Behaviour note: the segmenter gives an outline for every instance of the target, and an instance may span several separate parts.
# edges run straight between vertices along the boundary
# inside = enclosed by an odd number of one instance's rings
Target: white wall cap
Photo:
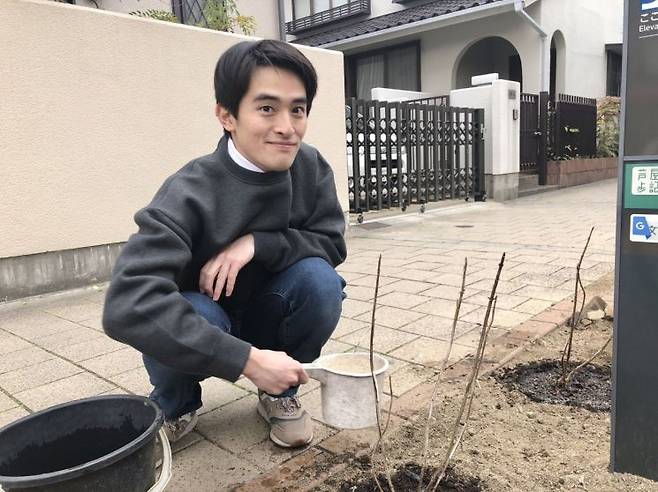
[[[490,84],[494,81],[499,79],[499,73],[490,73],[471,77],[471,85],[476,86]]]

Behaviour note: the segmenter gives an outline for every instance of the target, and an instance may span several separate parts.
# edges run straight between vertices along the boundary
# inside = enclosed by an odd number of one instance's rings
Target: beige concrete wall
[[[236,5],[241,15],[252,16],[256,19],[256,29],[255,36],[270,39],[280,39],[278,16],[277,0],[236,0]]]
[[[0,64],[4,73],[0,79],[0,217],[0,258],[125,241],[134,230],[133,213],[148,202],[164,179],[194,157],[212,152],[221,133],[213,112],[214,105],[212,75],[218,55],[244,37],[52,2],[3,0],[0,4]],[[342,54],[318,49],[303,49],[318,69],[321,85],[311,114],[307,142],[316,145],[335,167],[338,193],[344,209],[348,209],[345,157]]]

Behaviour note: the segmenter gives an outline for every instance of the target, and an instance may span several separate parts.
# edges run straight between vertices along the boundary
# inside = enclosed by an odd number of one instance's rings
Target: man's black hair
[[[232,46],[219,59],[215,68],[214,83],[216,101],[229,111],[237,119],[239,105],[249,87],[254,70],[259,67],[273,67],[287,70],[298,76],[304,85],[307,99],[307,115],[310,111],[317,89],[317,74],[312,64],[298,49],[287,43],[275,40],[263,40],[259,41],[244,41]]]

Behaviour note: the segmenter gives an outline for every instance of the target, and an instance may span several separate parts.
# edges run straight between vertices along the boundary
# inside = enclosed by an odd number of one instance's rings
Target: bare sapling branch
[[[575,368],[567,375],[565,380],[565,384],[569,384],[575,373],[581,369],[588,364],[594,361],[606,348],[613,338],[614,337],[610,336],[602,347],[602,348],[597,351],[591,358],[584,362],[579,365]]]
[[[425,427],[424,443],[421,461],[421,469],[419,477],[418,492],[421,492],[422,488],[427,456],[429,445],[429,436],[432,418],[434,404],[439,384],[442,374],[447,366],[453,345],[460,311],[463,298],[465,291],[465,285],[468,261],[465,257],[461,287],[455,309],[449,344],[447,351],[436,377],[432,395],[429,403],[427,421]]]
[[[561,365],[561,374],[558,385],[566,385],[567,370],[570,360],[572,351],[573,337],[575,328],[580,321],[585,304],[586,294],[581,278],[580,274],[582,263],[593,233],[595,227],[592,227],[576,267],[576,278],[574,290],[573,310],[570,322],[570,327],[568,339],[562,352]],[[578,289],[580,288],[582,292],[582,300],[580,309],[576,315],[578,300]]]
[[[435,472],[429,482],[427,490],[433,491],[437,489],[447,470],[464,433],[468,419],[469,419],[477,381],[486,346],[486,341],[495,317],[495,309],[497,302],[496,292],[505,259],[505,253],[502,254],[498,269],[489,299],[485,316],[482,326],[480,338],[473,362],[473,367],[464,394],[462,401],[453,429],[450,445],[443,462],[442,467]]]
[[[395,491],[392,481],[387,456],[382,445],[382,438],[384,434],[381,421],[380,408],[379,389],[374,366],[374,338],[377,302],[381,270],[382,255],[380,253],[378,261],[372,313],[371,322],[369,350],[369,356],[370,368],[375,398],[375,410],[378,434],[378,439],[371,453],[372,471],[375,482],[380,491],[384,491],[379,481],[375,467],[374,457],[377,451],[381,451],[384,464],[385,473],[389,487],[391,492]]]

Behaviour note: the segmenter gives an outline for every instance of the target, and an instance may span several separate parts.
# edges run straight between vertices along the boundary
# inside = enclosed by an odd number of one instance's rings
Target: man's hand
[[[272,395],[277,395],[283,392],[292,386],[308,383],[308,376],[300,363],[293,359],[283,352],[266,350],[262,350],[252,347],[246,364],[243,373],[250,380],[260,389]]]
[[[254,253],[254,238],[252,234],[248,234],[237,239],[205,264],[200,273],[199,286],[200,292],[212,297],[215,301],[219,300],[222,291],[226,285],[225,293],[227,297],[231,295],[233,291],[238,273],[246,264],[253,259]]]

